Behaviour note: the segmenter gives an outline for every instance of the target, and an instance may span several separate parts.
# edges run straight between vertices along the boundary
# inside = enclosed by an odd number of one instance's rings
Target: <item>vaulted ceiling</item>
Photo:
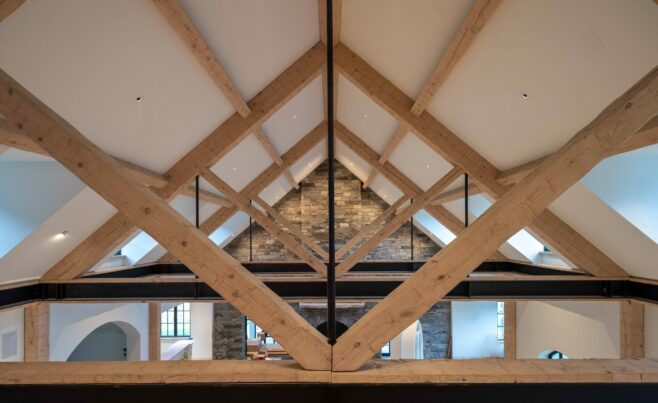
[[[107,153],[158,174],[163,174],[236,112],[235,106],[217,86],[153,1],[28,0],[0,23],[0,67]],[[581,0],[573,1],[505,0],[495,9],[427,104],[426,111],[502,172],[554,153],[610,103],[658,63],[658,6],[652,1]],[[181,0],[181,5],[244,100],[250,100],[321,40],[317,3],[309,0]],[[115,214],[115,209],[46,156],[10,148],[0,149],[0,169],[22,180],[0,196],[0,219],[16,212],[17,200],[29,197],[37,201],[38,219],[28,212],[18,221],[31,221],[25,233],[0,260],[0,283],[40,277]],[[340,41],[411,99],[417,99],[474,6],[483,2],[435,0],[343,0],[340,16]],[[451,169],[453,165],[436,152],[345,75],[337,75],[337,121],[381,156],[397,132],[401,139],[387,160],[424,192]],[[551,205],[553,212],[631,275],[658,279],[658,245],[615,204],[583,180]],[[317,75],[260,126],[276,153],[282,157],[325,120],[322,73]],[[244,138],[210,169],[235,190],[241,191],[276,162],[255,131]],[[376,171],[371,163],[339,140],[336,158],[391,205],[403,194],[401,189]],[[326,145],[321,139],[298,157],[287,170],[297,183],[326,159]],[[211,237],[222,244],[243,230],[249,220],[243,212],[228,219]],[[439,243],[450,243],[452,234],[424,211],[417,214],[417,223]],[[62,171],[59,191],[34,186],[40,174],[29,175],[26,165]],[[145,235],[137,233],[139,262],[158,260],[166,251]],[[537,241],[525,232],[500,248],[509,259],[530,259],[522,248]],[[258,194],[272,205],[293,187],[284,173]],[[193,219],[192,198],[178,195],[171,204],[188,218]],[[472,215],[480,215],[493,202],[480,194],[472,197]],[[442,204],[459,219],[463,214],[463,197]],[[649,178],[634,190],[658,195],[658,181]],[[203,202],[201,221],[225,208]],[[67,238],[53,241],[53,235],[66,230]],[[204,190],[220,193],[203,180]],[[449,189],[459,188],[464,182],[459,178]],[[627,188],[626,199],[638,199]],[[631,159],[642,150],[626,153]],[[1,231],[14,231],[8,224]]]

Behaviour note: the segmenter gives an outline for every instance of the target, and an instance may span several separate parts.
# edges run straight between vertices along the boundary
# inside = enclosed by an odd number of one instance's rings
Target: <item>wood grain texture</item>
[[[644,342],[645,338],[644,327],[644,316],[645,308],[642,303],[630,300],[620,301],[620,358],[644,358]]]
[[[150,361],[157,361],[161,359],[161,304],[158,302],[148,302],[148,349],[149,347],[148,356]]]
[[[230,256],[219,248],[204,234],[178,213],[162,198],[127,175],[118,162],[94,145],[73,127],[39,101],[4,72],[0,72],[0,111],[6,118],[81,180],[176,256],[192,271],[240,311],[251,318],[276,339],[304,368],[318,370],[329,369],[331,364],[331,349],[322,335],[263,283]]]
[[[516,301],[506,300],[504,303],[504,359],[517,359],[516,350],[516,345],[517,339],[516,335],[517,317],[516,318],[517,310]]]
[[[24,362],[49,361],[49,356],[50,304],[46,302],[39,302],[24,306]]]
[[[554,200],[576,182],[613,150],[625,142],[648,121],[658,114],[658,68],[650,72],[632,88],[606,108],[597,118],[578,133],[562,148],[494,204],[469,227],[344,333],[333,347],[333,370],[352,371],[358,369],[385,344],[421,316],[435,303],[442,298],[501,244],[520,229],[529,224]]]

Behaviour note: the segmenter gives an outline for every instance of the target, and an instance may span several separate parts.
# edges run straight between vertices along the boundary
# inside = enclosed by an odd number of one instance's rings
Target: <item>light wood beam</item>
[[[149,361],[156,361],[161,359],[161,304],[158,302],[148,302],[149,314],[149,331],[148,335],[149,339]]]
[[[644,358],[644,313],[645,307],[643,303],[630,300],[624,300],[620,302],[620,358]]]
[[[326,276],[326,267],[324,263],[320,261],[311,253],[305,249],[302,245],[297,242],[271,220],[266,215],[249,203],[249,200],[243,197],[215,174],[209,170],[204,170],[202,175],[208,182],[224,194],[239,208],[245,212],[264,228],[287,248],[319,273]]]
[[[177,0],[153,0],[154,3],[170,25],[192,52],[197,60],[238,113],[243,117],[248,116],[251,112],[250,108],[241,96],[237,88],[215,56],[208,45]]]
[[[245,188],[241,190],[240,194],[247,199],[251,199],[260,193],[283,173],[285,169],[293,164],[306,154],[326,137],[327,125],[323,122],[306,135],[285,153],[283,154],[282,159],[284,162],[281,166],[274,163],[248,184]],[[200,230],[206,234],[210,235],[236,213],[240,210],[234,206],[229,208],[219,210],[213,214],[200,225]],[[175,262],[176,258],[168,252],[158,261],[162,263],[168,263]]]
[[[464,199],[465,194],[464,187],[460,187],[443,193],[438,196],[435,200],[430,203],[433,205],[441,205],[453,201]],[[480,193],[478,188],[476,184],[469,183],[468,188],[469,197]]]
[[[0,0],[0,22],[6,18],[20,7],[26,0]]]
[[[372,250],[384,240],[391,235],[433,199],[447,186],[448,186],[463,173],[460,168],[454,168],[436,182],[429,190],[418,197],[413,199],[413,203],[406,207],[365,243],[336,267],[336,275],[340,276],[346,273]]]
[[[438,64],[431,76],[424,86],[412,107],[411,112],[418,117],[425,109],[438,90],[443,84],[458,62],[468,49],[491,16],[503,0],[477,0],[464,23],[462,25]]]
[[[361,228],[359,232],[341,247],[336,253],[336,258],[340,259],[364,238],[370,235],[375,230],[402,206],[406,202],[409,200],[409,196],[404,195],[391,205],[383,212],[371,222]]]
[[[408,131],[408,130],[405,126],[401,124],[396,131],[391,139],[386,146],[379,159],[379,162],[382,164],[386,163],[396,148],[402,140]],[[377,170],[373,169],[363,185],[364,191],[372,182],[377,174]]]
[[[24,362],[49,361],[49,337],[50,315],[50,304],[46,302],[38,302],[24,306]]]
[[[613,150],[627,140],[649,120],[658,113],[658,68],[655,68],[632,88],[606,108],[595,120],[578,133],[563,147],[529,176],[502,197],[461,234],[344,333],[333,347],[333,371],[349,371],[358,369],[385,344],[417,319],[475,269],[489,255],[511,236],[528,224],[553,201],[575,183]]]
[[[123,213],[181,260],[192,271],[240,311],[251,318],[276,339],[304,368],[312,370],[325,370],[331,367],[331,348],[324,337],[284,301],[239,263],[219,248],[204,234],[192,225],[156,194],[127,175],[118,163],[91,142],[2,71],[0,75],[0,113],[91,188]]]
[[[260,127],[256,129],[255,134],[256,137],[268,154],[277,165],[282,165],[283,161],[274,146],[261,128]],[[294,179],[288,169],[287,169],[282,173],[294,189],[299,189],[299,185]]]
[[[455,166],[462,168],[477,185],[495,199],[499,198],[507,192],[508,188],[497,181],[500,172],[490,163],[453,133],[444,125],[426,112],[417,117],[409,111],[412,100],[347,47],[342,42],[335,47],[337,68],[358,87],[397,119],[404,123],[428,145],[440,155]],[[540,213],[544,218],[530,225],[529,229],[544,234],[544,239],[552,249],[583,270],[593,275],[602,276],[614,276],[627,275],[618,265],[597,248],[581,236],[567,238],[563,236],[577,233],[573,230],[565,232],[556,232],[555,230],[569,226],[548,211]],[[539,228],[546,222],[554,225]],[[575,250],[579,253],[569,253]],[[584,255],[588,259],[581,259]]]
[[[213,165],[237,145],[258,126],[297,94],[319,74],[324,64],[324,45],[318,43],[295,62],[249,102],[252,112],[244,119],[236,112],[173,166],[165,175],[168,180],[167,186],[158,190],[158,195],[168,201],[187,186],[201,170]],[[82,274],[113,252],[128,238],[138,230],[128,217],[121,213],[117,213],[41,277],[45,279],[72,279]]]
[[[292,223],[288,221],[285,217],[272,206],[271,206],[260,197],[255,195],[252,200],[259,204],[273,219],[286,228],[298,239],[304,244],[319,255],[324,261],[328,261],[329,257],[328,253],[313,239],[309,236],[303,233],[303,231]]]
[[[508,301],[504,301],[504,359],[517,359],[516,350],[516,315],[517,309],[516,301],[506,300]]]

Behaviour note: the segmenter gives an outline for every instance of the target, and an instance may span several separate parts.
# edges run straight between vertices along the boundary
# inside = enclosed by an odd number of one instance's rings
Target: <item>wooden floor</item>
[[[0,363],[0,384],[178,384],[201,383],[332,383],[339,384],[360,383],[364,384],[409,383],[439,383],[443,384],[478,383],[658,383],[658,360],[648,359],[626,360],[516,360],[489,359],[479,360],[372,361],[359,371],[352,372],[304,371],[294,361],[248,361],[244,360],[204,361],[116,362],[54,363]]]

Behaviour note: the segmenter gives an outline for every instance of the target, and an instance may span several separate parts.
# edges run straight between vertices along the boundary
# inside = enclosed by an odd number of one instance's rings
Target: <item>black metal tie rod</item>
[[[333,345],[336,341],[336,293],[335,270],[335,204],[334,183],[335,179],[334,174],[335,167],[334,160],[334,119],[333,100],[334,96],[333,89],[334,72],[333,59],[333,0],[326,0],[327,54],[327,118],[328,136],[327,141],[328,155],[328,231],[329,261],[327,271],[327,336],[329,344]]]

